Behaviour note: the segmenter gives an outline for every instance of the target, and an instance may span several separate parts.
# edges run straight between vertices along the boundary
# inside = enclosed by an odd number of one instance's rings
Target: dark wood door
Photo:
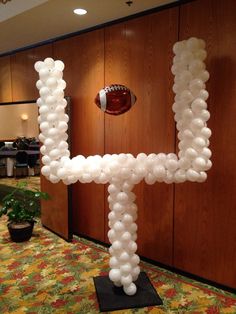
[[[11,73],[10,60],[10,56],[0,57],[0,103],[5,102],[12,102],[12,97],[11,78]]]
[[[71,217],[70,206],[70,188],[61,182],[56,184],[53,184],[49,181],[43,176],[41,174],[41,190],[48,193],[50,196],[50,200],[45,201],[41,201],[41,220],[44,227],[45,227],[69,241],[72,239]]]
[[[212,134],[210,147],[213,153],[212,159],[213,167],[209,172],[207,181],[202,184],[187,183],[176,185],[175,201],[174,236],[174,266],[202,277],[236,288],[236,176],[235,166],[236,146],[236,129],[235,125],[236,109],[235,101],[236,97],[236,90],[235,86],[236,74],[236,4],[234,0],[198,0],[181,6],[180,15],[180,39],[196,36],[202,38],[206,41],[208,55],[207,60],[207,68],[210,73],[210,79],[207,86],[210,96],[208,102],[211,115],[209,125],[212,130]]]
[[[53,46],[54,54],[55,58],[61,59],[65,64],[64,76],[67,83],[66,94],[71,97],[72,105],[72,125],[71,130],[72,156],[76,156],[80,154],[86,156],[99,154],[104,155],[104,114],[97,107],[94,102],[95,97],[97,93],[104,85],[104,30],[101,29],[96,31],[84,34],[65,40],[56,42]],[[93,183],[87,184],[76,183],[72,187],[73,229],[73,233],[84,235],[104,242],[104,186]]]
[[[105,116],[105,153],[131,153],[135,155],[142,152],[147,153],[174,152],[175,146],[175,128],[172,110],[173,95],[171,87],[174,82],[170,70],[173,56],[172,47],[178,37],[178,8],[174,8],[106,28],[105,33],[105,84],[120,83],[130,88],[137,97],[137,102],[128,112],[119,116]],[[173,185],[157,184],[150,186],[143,182],[134,188],[137,196],[138,214],[138,240],[139,254],[166,264],[172,265],[173,209]],[[108,214],[108,205],[105,210]]]

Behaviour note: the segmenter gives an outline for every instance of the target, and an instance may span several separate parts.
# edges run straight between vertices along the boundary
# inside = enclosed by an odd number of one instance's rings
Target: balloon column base
[[[138,279],[135,283],[137,287],[137,291],[135,295],[129,296],[125,294],[122,287],[115,287],[113,283],[108,276],[99,276],[93,278],[96,290],[97,297],[99,305],[100,312],[108,311],[112,311],[133,308],[138,308],[145,307],[149,306],[162,305],[163,303],[161,299],[152,285],[148,277],[145,272],[141,272]]]

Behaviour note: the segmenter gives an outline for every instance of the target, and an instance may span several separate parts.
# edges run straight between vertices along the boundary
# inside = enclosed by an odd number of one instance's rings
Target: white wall
[[[29,138],[30,137],[37,137],[39,133],[38,125],[37,120],[38,112],[38,108],[37,104],[33,103],[27,104],[5,105],[0,105],[0,141],[14,140],[18,137],[24,136]],[[22,115],[28,115],[28,120],[22,120]]]

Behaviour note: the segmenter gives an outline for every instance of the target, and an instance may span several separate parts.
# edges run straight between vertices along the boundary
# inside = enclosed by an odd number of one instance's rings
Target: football
[[[95,103],[100,109],[106,113],[114,115],[118,115],[127,112],[132,106],[136,101],[136,97],[130,89],[123,85],[117,84],[113,84],[108,86],[107,86],[100,90],[97,95],[95,99]]]

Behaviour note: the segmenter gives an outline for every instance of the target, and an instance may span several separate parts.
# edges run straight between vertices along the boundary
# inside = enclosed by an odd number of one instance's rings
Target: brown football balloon
[[[97,95],[95,99],[95,103],[100,109],[106,113],[114,115],[118,115],[127,112],[132,106],[136,101],[136,97],[130,89],[123,85],[117,84],[113,84],[108,86],[107,86],[100,90]]]

